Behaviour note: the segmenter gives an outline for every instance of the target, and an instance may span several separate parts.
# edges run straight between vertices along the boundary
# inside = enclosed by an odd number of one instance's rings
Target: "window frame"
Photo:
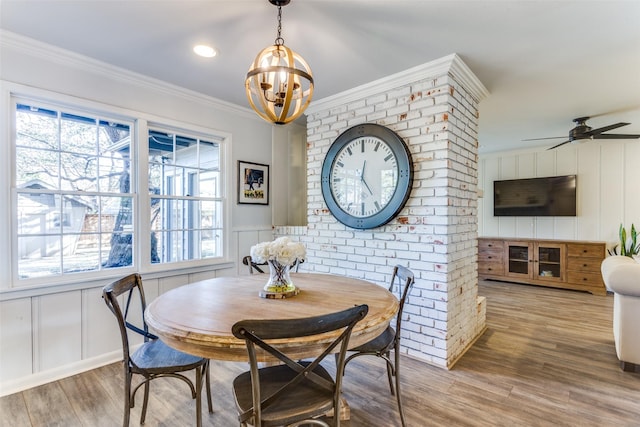
[[[149,250],[145,251],[148,270],[167,269],[158,266],[177,266],[200,262],[204,265],[209,264],[211,260],[225,257],[228,253],[228,240],[230,229],[228,225],[226,212],[229,204],[225,202],[225,194],[229,194],[229,190],[224,184],[228,186],[231,181],[227,178],[226,173],[229,169],[223,161],[224,156],[222,139],[210,134],[194,131],[194,127],[188,129],[167,125],[167,120],[162,123],[156,122],[146,122],[147,136],[151,130],[156,131],[170,132],[184,136],[193,137],[217,143],[219,144],[220,192],[221,194],[215,198],[200,196],[197,198],[204,199],[214,199],[222,203],[222,231],[223,229],[222,247],[223,257],[206,258],[198,260],[176,261],[152,263],[150,257],[150,242],[149,245]],[[155,196],[151,196],[146,186],[144,194],[148,204],[154,198],[181,200],[186,201],[190,200],[189,196],[184,196],[169,194]],[[145,172],[148,173],[149,167],[149,159],[148,144],[145,144]],[[145,236],[151,236],[151,226],[148,222],[144,225],[150,225]],[[144,182],[150,182],[147,175]],[[167,175],[168,178],[174,179],[174,176]]]
[[[227,132],[144,113],[38,89],[0,81],[2,109],[7,109],[0,117],[0,126],[6,130],[2,135],[6,142],[0,150],[2,156],[0,176],[0,195],[6,194],[5,200],[11,201],[4,208],[0,208],[0,220],[9,237],[0,242],[0,256],[7,260],[10,267],[0,274],[0,293],[12,290],[75,288],[73,285],[104,281],[134,272],[157,275],[167,271],[172,275],[218,269],[230,262],[230,242],[231,226],[229,222],[231,205],[228,199],[231,169],[228,157],[231,135]],[[16,105],[30,103],[62,111],[68,110],[82,114],[110,118],[132,124],[131,131],[131,189],[129,194],[133,195],[134,227],[132,266],[114,268],[23,279],[18,278],[18,220],[17,216],[18,190],[16,186]],[[150,212],[150,196],[148,190],[148,137],[149,129],[158,127],[196,135],[219,144],[219,162],[221,217],[221,228],[223,232],[221,247],[222,254],[215,257],[174,262],[151,263],[151,242],[146,236],[150,236],[151,226],[148,220]]]

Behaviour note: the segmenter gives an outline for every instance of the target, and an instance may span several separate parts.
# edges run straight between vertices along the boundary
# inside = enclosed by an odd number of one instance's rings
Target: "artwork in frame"
[[[256,204],[269,205],[269,165],[254,163],[243,161],[238,161],[238,203],[243,204]]]

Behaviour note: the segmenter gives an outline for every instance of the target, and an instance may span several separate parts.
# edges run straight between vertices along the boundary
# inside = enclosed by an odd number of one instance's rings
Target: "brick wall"
[[[403,351],[412,356],[449,369],[485,329],[485,300],[478,297],[476,261],[477,247],[477,143],[478,103],[486,94],[486,90],[456,54],[443,59],[350,91],[314,105],[308,111],[307,127],[308,193],[308,224],[306,229],[276,228],[276,234],[289,234],[304,242],[307,248],[307,261],[304,265],[304,271],[338,274],[365,279],[386,286],[394,265],[403,264],[416,273],[416,284],[405,308],[406,321],[403,325]],[[355,230],[340,224],[329,212],[322,197],[320,177],[323,160],[332,142],[346,129],[360,123],[377,123],[388,127],[400,135],[408,145],[414,162],[414,183],[410,198],[401,213],[387,225],[372,230]]]

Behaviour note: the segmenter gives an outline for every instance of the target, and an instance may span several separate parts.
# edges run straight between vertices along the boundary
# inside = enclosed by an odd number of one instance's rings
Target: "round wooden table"
[[[247,361],[245,342],[235,338],[231,332],[232,325],[242,319],[282,319],[307,317],[321,315],[346,309],[355,305],[366,304],[370,307],[367,316],[355,326],[350,341],[350,347],[355,347],[374,338],[383,332],[397,312],[399,306],[398,299],[384,287],[362,280],[333,275],[301,273],[291,273],[292,280],[300,290],[299,295],[285,299],[267,299],[259,297],[259,292],[267,281],[268,275],[257,274],[244,276],[209,279],[170,290],[157,298],[147,307],[145,318],[150,328],[167,344],[184,352],[212,359],[235,361]],[[284,340],[290,357],[302,359],[320,354],[337,335],[327,334],[322,336],[316,336]]]

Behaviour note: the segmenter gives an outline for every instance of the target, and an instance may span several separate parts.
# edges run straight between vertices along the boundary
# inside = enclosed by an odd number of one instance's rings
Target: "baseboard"
[[[451,370],[454,366],[466,353],[476,342],[488,329],[489,328],[485,325],[480,331],[465,348],[454,360],[450,361],[447,367],[447,370]]]
[[[7,381],[3,381],[0,385],[0,397],[16,393],[51,382],[88,371],[109,364],[122,360],[122,351],[118,350],[110,353],[103,354],[94,358],[86,359],[70,364],[16,379]]]

